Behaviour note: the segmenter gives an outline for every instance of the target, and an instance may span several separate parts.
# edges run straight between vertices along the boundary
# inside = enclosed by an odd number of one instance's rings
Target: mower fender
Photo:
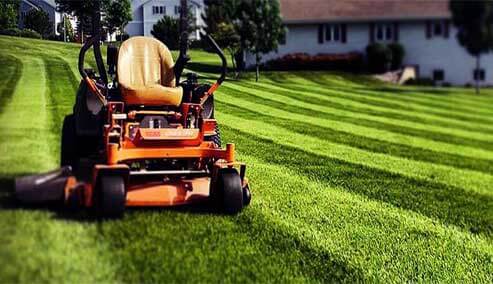
[[[66,189],[73,180],[72,171],[70,166],[67,166],[60,169],[43,174],[27,176],[18,178],[15,181],[15,196],[17,200],[26,205],[41,205],[49,203],[58,203],[63,204],[65,201]]]

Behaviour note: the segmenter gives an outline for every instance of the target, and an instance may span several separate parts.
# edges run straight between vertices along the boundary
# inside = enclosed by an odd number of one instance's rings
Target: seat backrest
[[[155,38],[139,36],[130,38],[123,43],[120,48],[118,58],[117,72],[119,84],[125,87],[132,88],[140,88],[157,84],[167,87],[175,87],[175,76],[173,70],[174,62],[170,51],[166,46]]]

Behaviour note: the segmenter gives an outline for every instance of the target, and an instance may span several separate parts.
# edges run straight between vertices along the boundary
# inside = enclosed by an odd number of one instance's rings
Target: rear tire
[[[221,141],[221,137],[219,127],[218,125],[215,126],[215,130],[216,134],[215,135],[207,136],[206,136],[204,140],[210,142],[214,142],[215,145],[219,148],[221,148],[222,145]]]
[[[99,181],[98,188],[96,204],[100,217],[107,218],[118,218],[122,217],[125,209],[126,200],[126,196],[125,183],[123,177],[119,176],[102,176]]]
[[[220,202],[220,204],[225,213],[230,214],[234,214],[239,213],[242,209],[244,205],[243,200],[243,191],[241,183],[241,179],[236,169],[232,168],[225,168],[219,170],[216,190],[217,195],[215,196]]]

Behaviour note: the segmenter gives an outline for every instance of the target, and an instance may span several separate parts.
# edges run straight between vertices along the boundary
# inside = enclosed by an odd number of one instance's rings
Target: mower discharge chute
[[[100,39],[97,35],[87,41],[81,50],[79,58],[79,69],[82,79],[77,95],[73,113],[65,117],[62,130],[61,159],[62,169],[41,175],[23,177],[16,180],[16,196],[22,203],[37,204],[48,202],[62,202],[71,207],[92,207],[104,217],[116,217],[122,215],[127,206],[174,206],[209,200],[228,213],[237,213],[250,202],[250,192],[245,173],[245,165],[236,161],[234,144],[228,144],[222,149],[219,130],[214,115],[214,104],[213,93],[224,80],[227,66],[224,54],[211,37],[206,37],[222,61],[221,77],[214,84],[198,83],[196,74],[190,72],[183,81],[179,81],[185,65],[189,59],[186,53],[188,36],[182,42],[179,57],[175,65],[169,49],[155,38],[133,37],[124,42],[119,49],[109,46],[107,60],[110,84],[106,75],[97,76],[95,71],[84,69],[85,53],[94,46],[98,69],[105,65],[98,53]],[[100,75],[107,70],[99,70]]]

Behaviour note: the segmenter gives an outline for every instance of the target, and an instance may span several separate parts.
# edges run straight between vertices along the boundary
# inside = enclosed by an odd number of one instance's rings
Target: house
[[[55,0],[22,0],[20,4],[19,23],[19,27],[20,29],[24,28],[24,20],[27,14],[33,9],[40,10],[44,10],[48,14],[50,22],[52,23],[52,31],[54,35],[56,32],[56,25],[60,20],[60,16],[56,9],[56,5]]]
[[[147,36],[151,36],[151,30],[156,23],[166,15],[176,18],[180,18],[180,0],[132,0],[131,7],[132,5],[132,12],[133,20],[125,27],[125,31],[131,36],[136,36],[140,35]],[[201,16],[203,12],[204,8],[203,0],[188,0],[189,9],[191,9],[195,22],[195,23],[198,28],[190,36],[191,39],[200,39],[200,29],[203,25],[203,20]]]
[[[457,29],[451,24],[451,17],[448,0],[435,0],[431,1],[411,0],[280,0],[282,17],[287,30],[286,40],[279,47],[277,52],[272,52],[263,56],[263,62],[288,54],[297,53],[307,53],[311,55],[348,53],[354,51],[364,53],[366,48],[370,43],[377,42],[387,43],[398,42],[404,46],[406,53],[404,60],[405,65],[415,66],[419,77],[432,79],[439,83],[450,83],[456,85],[473,84],[476,76],[480,79],[482,85],[493,85],[493,55],[489,54],[481,56],[481,69],[476,71],[476,62],[458,42],[456,38]],[[255,57],[251,54],[246,54],[246,65],[251,66],[255,64]]]

